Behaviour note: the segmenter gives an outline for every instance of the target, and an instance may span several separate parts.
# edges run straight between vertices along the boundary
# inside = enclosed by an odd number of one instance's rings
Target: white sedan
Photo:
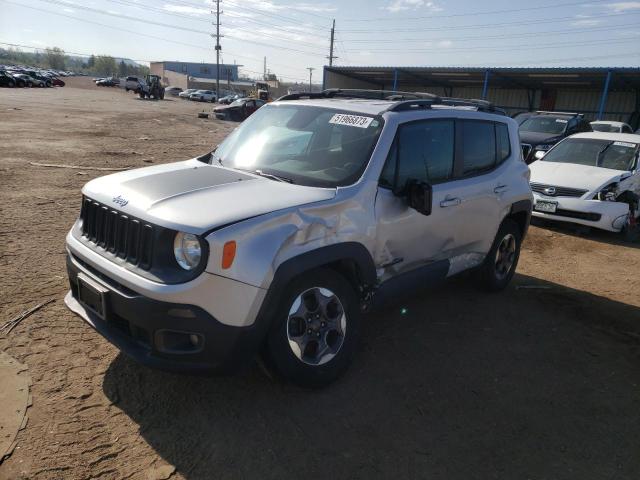
[[[615,232],[625,231],[634,232],[640,212],[639,206],[640,192],[640,174],[637,170],[640,145],[640,135],[596,132],[588,132],[571,136],[558,143],[540,160],[530,165],[531,175],[530,181],[534,197],[533,216],[553,220],[574,223]]]
[[[598,132],[619,133],[633,133],[632,128],[627,124],[623,122],[613,121],[594,121],[589,123],[593,130]]]
[[[209,90],[197,90],[189,96],[189,100],[204,102],[215,102],[217,99],[216,92]]]

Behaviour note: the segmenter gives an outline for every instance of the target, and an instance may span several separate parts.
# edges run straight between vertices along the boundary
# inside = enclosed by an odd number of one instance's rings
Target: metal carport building
[[[505,109],[511,114],[522,111],[543,110],[568,111],[582,113],[590,120],[601,119],[624,121],[630,123],[634,129],[640,127],[640,68],[618,67],[604,68],[501,68],[427,67],[325,66],[323,74],[323,88],[361,88],[429,92],[440,96],[485,99]]]

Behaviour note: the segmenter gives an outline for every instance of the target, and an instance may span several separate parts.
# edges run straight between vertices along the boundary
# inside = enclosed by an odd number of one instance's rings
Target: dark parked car
[[[557,143],[561,140],[576,133],[592,131],[590,124],[585,120],[583,115],[578,113],[558,112],[537,111],[530,114],[520,124],[519,131],[523,157],[527,164],[529,164],[541,158]]]
[[[4,87],[8,87],[12,88],[15,87],[17,82],[14,78],[4,71],[0,71],[0,86]]]
[[[247,118],[259,108],[265,104],[263,100],[251,98],[243,98],[235,101],[228,105],[215,108],[213,111],[216,117],[220,119],[241,121]]]
[[[113,78],[107,78],[96,81],[96,85],[99,86],[105,86],[112,87],[120,84],[119,79]]]
[[[51,80],[53,85],[56,86],[63,87],[65,86],[65,82],[58,78],[54,77]]]

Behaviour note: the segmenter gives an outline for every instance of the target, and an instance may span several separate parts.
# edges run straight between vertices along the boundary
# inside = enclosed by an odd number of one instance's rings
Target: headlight
[[[597,193],[595,198],[602,201],[616,201],[617,192],[618,186],[618,182],[612,182],[606,186]]]
[[[537,150],[534,155],[534,156],[536,159],[540,159],[544,157],[546,155],[546,151]]]
[[[184,270],[192,270],[198,266],[200,262],[202,254],[202,250],[198,236],[191,234],[182,232],[178,232],[175,237],[174,242],[174,254],[177,262]]]

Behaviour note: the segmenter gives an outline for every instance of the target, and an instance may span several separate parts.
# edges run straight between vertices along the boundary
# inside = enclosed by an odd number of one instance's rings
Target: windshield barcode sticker
[[[359,116],[355,115],[340,114],[336,114],[328,122],[332,124],[352,126],[360,128],[368,128],[372,121],[374,121],[372,117]]]
[[[636,148],[637,145],[633,143],[621,142],[622,141],[617,141],[612,145],[617,146],[625,147],[630,148]]]

